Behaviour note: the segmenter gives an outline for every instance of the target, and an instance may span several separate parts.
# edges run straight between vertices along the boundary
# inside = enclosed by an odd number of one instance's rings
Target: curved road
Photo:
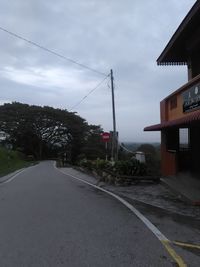
[[[47,267],[67,266],[72,267],[99,267],[138,266],[145,267],[174,266],[172,260],[162,245],[137,217],[124,206],[110,196],[78,181],[74,180],[55,169],[52,161],[47,161],[27,169],[11,181],[0,185],[0,266],[7,267],[38,267],[42,266]]]

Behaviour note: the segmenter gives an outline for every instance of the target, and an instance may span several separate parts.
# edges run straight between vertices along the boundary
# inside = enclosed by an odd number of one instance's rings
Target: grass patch
[[[27,161],[25,159],[23,154],[16,151],[8,150],[4,148],[0,147],[0,177],[8,174],[22,168],[27,167],[33,164],[33,162]]]

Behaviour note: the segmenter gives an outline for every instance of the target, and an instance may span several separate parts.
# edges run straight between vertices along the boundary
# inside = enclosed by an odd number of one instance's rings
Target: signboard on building
[[[192,111],[195,109],[200,109],[200,83],[190,88],[184,92],[183,93],[182,95],[183,99],[183,112],[187,112]]]

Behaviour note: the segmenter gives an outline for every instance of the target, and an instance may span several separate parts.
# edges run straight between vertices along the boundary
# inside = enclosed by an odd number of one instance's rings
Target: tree
[[[105,145],[102,140],[101,134],[103,133],[103,128],[102,130],[101,126],[93,125],[89,125],[89,127],[86,137],[85,135],[85,140],[84,145],[81,150],[81,154],[91,160],[99,158],[105,158]]]
[[[0,105],[0,129],[9,134],[10,142],[13,144],[14,148],[17,148],[26,154],[33,154],[37,159],[46,158],[55,154],[61,151],[65,151],[68,149],[72,150],[73,159],[75,159],[83,144],[84,137],[88,128],[87,122],[79,116],[65,110],[56,109],[49,107],[30,106],[30,105],[18,103],[14,102],[15,103]]]

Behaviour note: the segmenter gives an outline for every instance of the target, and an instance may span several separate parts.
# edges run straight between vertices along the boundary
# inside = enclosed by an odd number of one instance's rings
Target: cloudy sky
[[[86,65],[108,75],[112,67],[114,73],[116,106],[117,130],[119,131],[120,141],[154,142],[160,140],[159,133],[142,132],[144,127],[153,124],[159,123],[159,103],[163,98],[187,81],[186,67],[161,67],[156,65],[156,60],[176,29],[196,0],[170,0],[166,1],[160,0],[77,0],[70,1],[64,0],[57,1],[53,0],[44,1],[38,0],[0,0],[0,27],[4,28],[66,57]],[[101,82],[104,76],[83,68],[31,45],[0,30],[0,104],[15,101],[38,105],[47,105],[70,110],[76,112],[90,123],[101,125],[106,132],[112,129],[112,116],[110,83],[108,79],[81,103],[71,110],[79,101]]]

